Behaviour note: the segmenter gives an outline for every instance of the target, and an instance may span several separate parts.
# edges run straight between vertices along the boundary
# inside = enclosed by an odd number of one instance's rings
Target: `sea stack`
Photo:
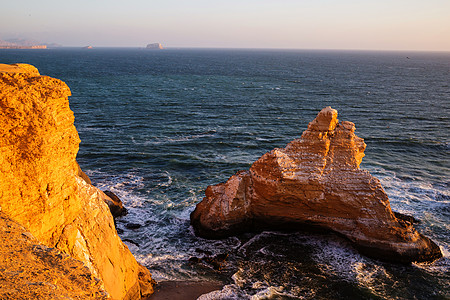
[[[148,49],[159,50],[164,49],[162,45],[159,43],[150,43],[152,44],[148,44],[146,47],[146,49]]]
[[[416,262],[430,262],[442,257],[441,249],[432,241],[415,230],[411,222],[405,217],[392,211],[388,198],[379,181],[368,172],[359,168],[366,146],[362,138],[355,136],[355,123],[344,121],[339,123],[337,118],[338,112],[330,107],[325,107],[309,125],[300,138],[292,141],[284,148],[277,148],[265,154],[253,164],[249,170],[241,171],[229,178],[227,182],[207,187],[206,197],[199,203],[191,214],[191,222],[197,235],[209,238],[220,238],[248,231],[255,231],[275,229],[317,229],[333,231],[347,238],[362,253],[379,259],[403,263]]]
[[[90,184],[90,180],[81,170],[76,160],[80,140],[74,124],[74,116],[69,107],[70,90],[64,82],[47,76],[41,76],[35,67],[23,64],[7,65],[0,64],[0,201],[1,212],[0,218],[7,219],[0,224],[16,224],[28,232],[24,235],[33,239],[32,244],[39,244],[43,251],[33,252],[28,257],[32,263],[35,256],[43,255],[44,259],[61,260],[53,265],[65,264],[66,256],[81,261],[85,267],[84,273],[90,274],[100,289],[113,299],[139,299],[152,293],[152,280],[149,271],[138,263],[117,234],[112,216],[106,203],[108,196]],[[49,277],[36,287],[59,289],[58,282],[65,280]],[[17,244],[17,249],[38,249],[27,244]],[[12,225],[4,225],[0,230],[7,234],[11,232]],[[29,299],[17,290],[14,299]],[[4,252],[4,244],[0,244],[0,253]],[[71,274],[62,272],[70,279]],[[82,299],[97,299],[93,296]],[[62,252],[61,256],[52,250]],[[9,249],[15,245],[9,244]],[[19,242],[24,239],[15,239]]]

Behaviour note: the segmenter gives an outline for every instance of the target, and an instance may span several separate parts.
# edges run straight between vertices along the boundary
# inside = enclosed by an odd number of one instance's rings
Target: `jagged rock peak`
[[[308,129],[312,130],[323,131],[329,131],[334,130],[339,121],[337,118],[338,114],[337,110],[333,109],[329,106],[320,111],[317,116],[313,121],[309,123],[308,128]]]

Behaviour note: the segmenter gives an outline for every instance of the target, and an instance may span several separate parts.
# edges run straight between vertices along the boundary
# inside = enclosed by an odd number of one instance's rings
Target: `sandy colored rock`
[[[37,76],[40,75],[38,69],[35,67],[31,65],[27,64],[22,64],[18,63],[20,64],[0,64],[0,72],[3,73],[24,73]]]
[[[0,177],[0,205],[4,213],[27,228],[40,242],[49,247],[55,247],[81,261],[86,265],[94,276],[99,278],[104,288],[113,299],[139,299],[142,284],[139,280],[139,272],[145,273],[117,234],[108,206],[103,201],[103,193],[90,184],[90,180],[81,170],[75,160],[80,140],[74,125],[74,116],[69,107],[70,90],[64,82],[47,76],[40,76],[36,68],[23,64],[8,66],[0,65],[0,79]],[[147,294],[152,289],[149,280],[145,280],[150,286],[145,288]],[[146,278],[151,277],[147,270]]]
[[[0,213],[0,299],[20,299],[24,300],[45,299],[107,299],[106,292],[102,289],[100,281],[93,276],[83,263],[56,249],[41,245],[37,239],[21,225],[7,217],[4,213]]]
[[[191,222],[197,234],[208,238],[218,238],[249,230],[276,229],[319,228],[334,231],[348,238],[361,252],[381,259],[401,262],[422,261],[432,261],[442,256],[439,247],[429,239],[416,231],[410,222],[396,218],[391,209],[388,197],[378,180],[366,171],[359,168],[366,145],[363,140],[354,134],[355,126],[351,121],[338,122],[336,110],[328,107],[320,112],[300,138],[292,141],[284,148],[277,148],[265,154],[253,164],[249,171],[240,171],[226,182],[207,188],[205,198],[197,206],[191,215]]]

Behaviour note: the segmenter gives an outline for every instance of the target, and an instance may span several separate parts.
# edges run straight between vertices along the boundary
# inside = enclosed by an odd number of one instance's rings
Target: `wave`
[[[132,143],[146,146],[153,145],[161,145],[188,142],[193,141],[207,137],[214,137],[217,131],[213,130],[206,133],[205,133],[190,135],[171,137],[165,137],[163,138],[157,137],[151,140],[148,140],[141,143],[136,141],[134,137],[132,137]]]
[[[442,150],[446,151],[450,148],[448,142],[433,140],[425,138],[398,138],[384,137],[368,136],[363,139],[367,143],[378,143],[381,145],[391,146],[395,146],[401,148],[410,149],[413,147],[421,149]]]
[[[319,286],[322,279],[349,282],[382,298],[386,298],[386,285],[391,283],[395,276],[384,265],[360,255],[344,240],[333,236],[316,236],[311,234],[266,232],[246,238],[233,238],[216,241],[204,240],[195,236],[189,222],[190,213],[203,196],[202,188],[194,187],[176,174],[168,171],[150,170],[145,174],[138,168],[115,176],[99,171],[87,171],[99,188],[111,190],[119,196],[129,210],[129,214],[117,221],[117,227],[123,231],[121,238],[134,242],[128,244],[131,250],[142,264],[149,267],[156,280],[207,279],[212,270],[200,272],[187,263],[190,257],[198,256],[196,249],[200,248],[215,255],[222,253],[233,253],[227,267],[228,271],[237,268],[233,277],[234,283],[220,291],[216,291],[203,297],[222,297],[227,300],[231,293],[238,299],[261,299],[273,297],[294,297],[327,293]],[[443,250],[446,260],[441,267],[421,265],[416,267],[426,272],[437,274],[445,273],[448,268],[449,241],[447,240],[450,196],[444,185],[434,183],[404,179],[397,177],[395,172],[372,166],[370,172],[376,174],[385,188],[391,200],[391,206],[396,211],[412,215],[424,223],[420,229],[428,229],[427,235],[436,240]],[[299,273],[305,262],[312,271],[312,285],[308,288],[288,280],[282,283],[276,277],[282,278],[291,271],[283,271],[284,265]],[[280,273],[274,273],[265,279],[258,269],[269,273],[273,270],[281,270]],[[140,224],[139,229],[129,230],[126,224]],[[302,256],[307,262],[297,261],[296,255]]]

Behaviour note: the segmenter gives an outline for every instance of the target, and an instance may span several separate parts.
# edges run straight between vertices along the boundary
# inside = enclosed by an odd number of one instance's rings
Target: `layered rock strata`
[[[388,197],[378,180],[368,172],[359,168],[366,145],[362,139],[355,135],[355,123],[344,121],[339,123],[336,110],[328,106],[320,112],[300,138],[292,141],[284,148],[277,148],[265,154],[253,164],[248,171],[240,171],[226,182],[206,188],[206,196],[196,207],[191,216],[191,222],[198,235],[210,238],[219,238],[246,231],[268,229],[285,229],[316,228],[334,231],[347,238],[363,253],[377,258],[399,262],[432,261],[442,256],[440,249],[435,243],[415,230],[411,222],[406,218],[397,218],[391,209]]]
[[[69,107],[68,97],[71,92],[65,83],[57,79],[40,75],[37,69],[29,65],[17,64],[15,65],[0,65],[0,175],[0,204],[2,212],[29,230],[40,242],[49,247],[54,247],[82,262],[88,267],[93,276],[99,278],[104,289],[112,299],[137,299],[152,292],[152,281],[149,272],[137,262],[127,247],[118,237],[110,211],[104,200],[109,197],[90,184],[88,177],[82,172],[75,160],[80,140],[74,125],[74,116]]]

